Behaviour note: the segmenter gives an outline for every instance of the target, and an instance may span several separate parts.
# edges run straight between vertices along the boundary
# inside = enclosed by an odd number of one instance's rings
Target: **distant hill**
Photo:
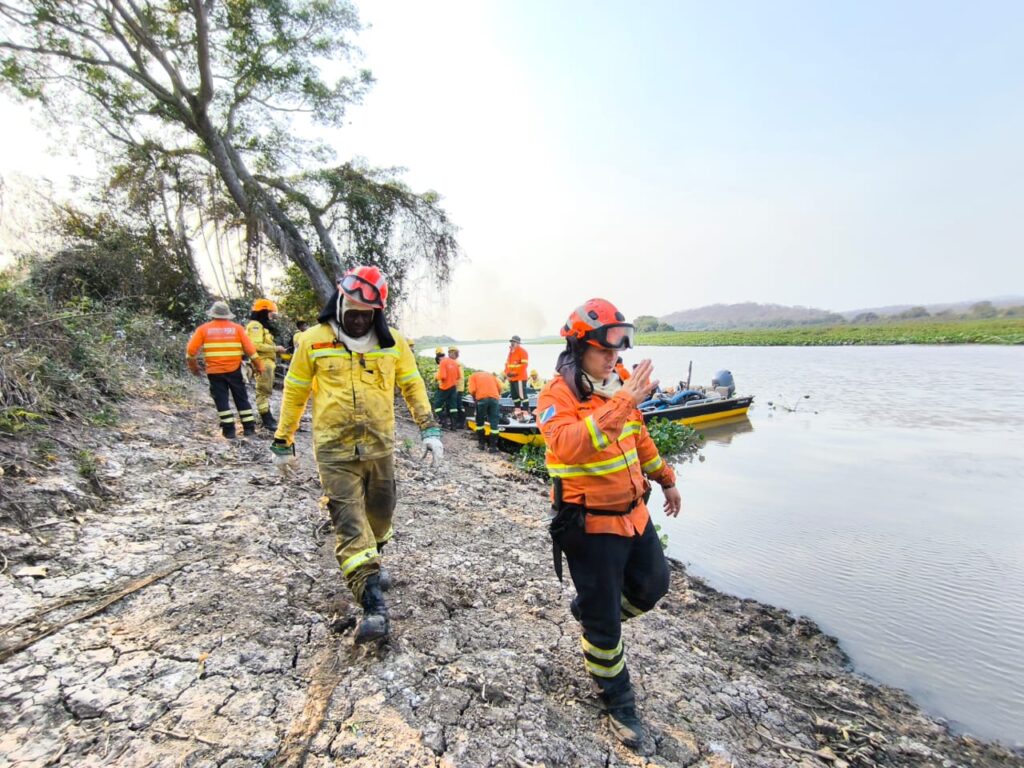
[[[808,307],[746,302],[737,304],[717,304],[675,312],[658,318],[678,330],[717,330],[751,328],[772,328],[844,322],[843,316],[827,310]]]
[[[1020,306],[1024,305],[1024,296],[1018,295],[1005,295],[990,298],[956,302],[924,305],[895,305],[849,310],[845,310],[840,313],[843,317],[849,320],[858,315],[873,313],[880,316],[896,315],[905,312],[915,306],[923,306],[931,316],[944,312],[951,312],[957,314],[967,314],[974,304],[984,301],[988,301],[998,309]]]
[[[459,341],[449,336],[444,335],[440,336],[422,336],[415,339],[415,344],[417,348],[422,350],[431,347],[446,347],[450,345],[457,345]]]

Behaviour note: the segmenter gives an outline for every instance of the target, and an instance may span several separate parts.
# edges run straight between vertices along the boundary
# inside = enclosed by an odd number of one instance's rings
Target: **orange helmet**
[[[572,312],[560,332],[562,337],[582,340],[595,347],[610,349],[624,349],[632,346],[634,326],[626,322],[623,314],[607,300],[595,298],[587,301]]]
[[[379,309],[384,309],[388,295],[388,286],[384,276],[376,266],[358,266],[348,271],[338,283],[339,290],[355,301]]]
[[[278,310],[277,304],[268,299],[260,298],[255,301],[252,307],[252,311],[268,310],[272,312],[277,312]]]

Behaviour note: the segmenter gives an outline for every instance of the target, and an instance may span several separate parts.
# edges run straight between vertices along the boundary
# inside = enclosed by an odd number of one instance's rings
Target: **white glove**
[[[443,462],[444,450],[443,445],[439,437],[428,437],[423,439],[423,444],[426,451],[432,454],[432,464],[436,466]]]
[[[272,462],[274,466],[282,476],[287,478],[290,473],[295,470],[296,458],[294,446],[285,446],[281,440],[280,444],[276,439],[274,444],[271,448],[272,454]]]

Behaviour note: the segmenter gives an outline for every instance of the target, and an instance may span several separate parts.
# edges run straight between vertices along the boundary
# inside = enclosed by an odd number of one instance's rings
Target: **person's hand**
[[[443,445],[440,438],[441,432],[440,427],[429,427],[421,431],[422,440],[425,449],[424,458],[431,453],[431,462],[433,466],[437,466],[443,461],[444,451]]]
[[[287,348],[283,346],[279,345],[275,347],[278,354],[283,354],[287,353]]]
[[[681,496],[677,487],[673,486],[663,490],[664,500],[664,510],[667,516],[672,517],[677,517],[681,509]]]
[[[252,361],[253,368],[254,368],[257,374],[263,374],[264,370],[264,363],[259,358],[254,358]]]
[[[283,477],[287,477],[294,468],[296,461],[296,457],[294,444],[288,445],[286,441],[282,439],[275,439],[271,444],[270,449],[273,454],[273,463],[275,467]]]
[[[637,365],[629,379],[623,385],[622,390],[626,392],[637,406],[648,399],[658,383],[657,379],[652,382],[650,378],[653,371],[653,365],[650,359],[644,359]]]

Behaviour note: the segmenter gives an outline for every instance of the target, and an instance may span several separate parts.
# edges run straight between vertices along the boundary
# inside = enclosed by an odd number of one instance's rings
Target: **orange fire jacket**
[[[626,381],[631,377],[631,373],[627,369],[623,363],[619,363],[615,365],[615,370],[622,382]]]
[[[227,319],[214,319],[198,327],[189,340],[186,351],[186,360],[191,370],[198,370],[196,356],[201,350],[205,359],[207,373],[229,373],[238,369],[241,363],[243,353],[253,359],[254,365],[258,371],[262,371],[262,363],[256,356],[256,347],[242,326]]]
[[[627,393],[619,391],[611,399],[596,394],[583,402],[576,399],[563,379],[557,375],[540,393],[536,411],[539,428],[547,444],[546,463],[550,477],[562,479],[563,503],[582,506],[588,509],[630,512],[622,515],[585,515],[586,533],[606,533],[629,537],[642,534],[649,520],[649,513],[642,498],[648,486],[645,475],[665,487],[674,486],[676,479],[673,468],[662,460],[644,424],[641,414]]]
[[[462,374],[458,363],[450,357],[444,357],[441,361],[435,377],[439,384],[439,388],[443,390],[448,390],[456,386]]]
[[[469,377],[468,384],[468,391],[476,401],[489,398],[500,399],[500,384],[497,378],[491,373],[484,371],[476,371]]]
[[[526,381],[528,377],[528,354],[524,348],[520,345],[510,350],[507,359],[505,367],[505,374],[510,382]]]

